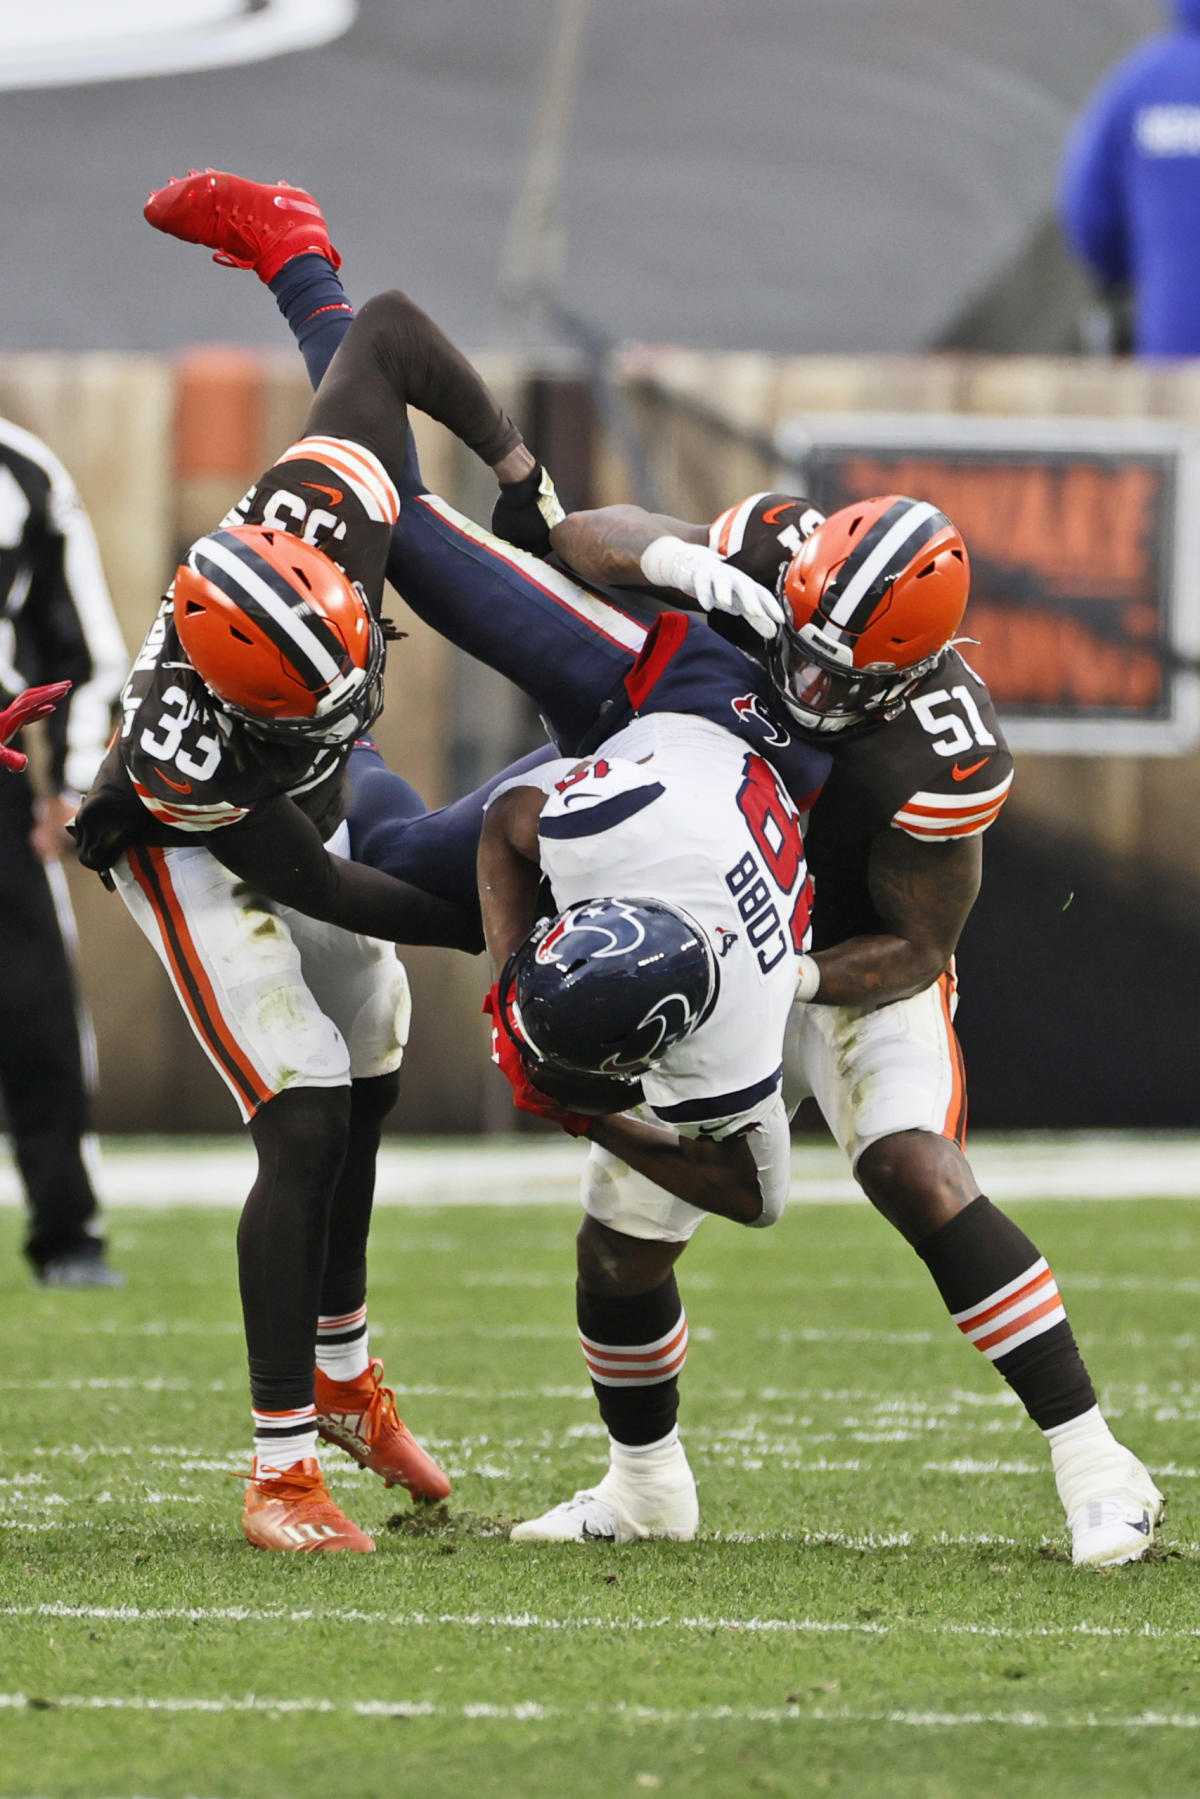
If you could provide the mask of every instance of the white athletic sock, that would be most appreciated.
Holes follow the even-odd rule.
[[[1049,1444],[1054,1475],[1060,1499],[1068,1516],[1090,1500],[1119,1492],[1136,1460],[1116,1439],[1097,1405],[1067,1422],[1047,1429],[1044,1433]]]
[[[269,1478],[272,1473],[282,1472],[307,1458],[315,1458],[317,1454],[317,1438],[315,1405],[282,1412],[260,1412],[252,1409],[255,1435],[255,1478]]]
[[[316,1365],[329,1379],[339,1382],[349,1382],[366,1372],[370,1364],[366,1303],[352,1311],[341,1315],[321,1315],[318,1319],[316,1346]]]
[[[610,1437],[610,1465],[615,1472],[636,1484],[653,1483],[659,1476],[676,1474],[687,1470],[688,1466],[677,1426],[673,1426],[667,1435],[651,1443],[643,1445],[625,1445]]]

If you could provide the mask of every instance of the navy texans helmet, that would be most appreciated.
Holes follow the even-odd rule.
[[[501,994],[509,1003],[508,1015],[526,1047],[548,1068],[629,1081],[655,1065],[710,1014],[720,984],[716,957],[702,929],[680,909],[658,900],[604,897],[573,904],[555,917],[541,922],[509,958],[501,982]]]

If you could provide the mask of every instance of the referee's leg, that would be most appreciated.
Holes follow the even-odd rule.
[[[39,1276],[52,1264],[100,1261],[103,1246],[96,1232],[97,1202],[83,1159],[82,1140],[88,1127],[88,1101],[84,1083],[73,980],[45,872],[29,844],[33,796],[24,776],[7,775],[0,783],[0,1082],[9,1133],[29,1204],[30,1226],[25,1252]]]

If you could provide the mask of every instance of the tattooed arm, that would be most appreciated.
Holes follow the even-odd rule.
[[[945,971],[979,890],[982,870],[982,839],[979,835],[946,842],[919,843],[900,830],[887,829],[876,835],[870,851],[869,884],[872,901],[887,932],[850,938],[812,956],[821,974],[814,1004],[859,1005],[872,1009],[925,990]]]
[[[666,535],[700,545],[707,545],[708,527],[692,524],[664,515],[650,513],[632,505],[615,505],[595,510],[570,513],[551,530],[551,548],[583,579],[609,585],[646,585],[640,557],[653,542]]]

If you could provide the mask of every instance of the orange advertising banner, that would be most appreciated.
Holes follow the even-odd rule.
[[[1200,571],[1194,539],[1197,442],[1187,429],[1110,421],[838,417],[795,421],[783,436],[791,485],[802,474],[805,492],[826,512],[872,494],[901,493],[929,501],[948,514],[963,533],[971,563],[971,597],[963,627],[969,660],[988,683],[1012,743],[1029,748],[1084,753],[1169,753],[1187,748],[1197,734],[1195,657],[1200,621]]]

